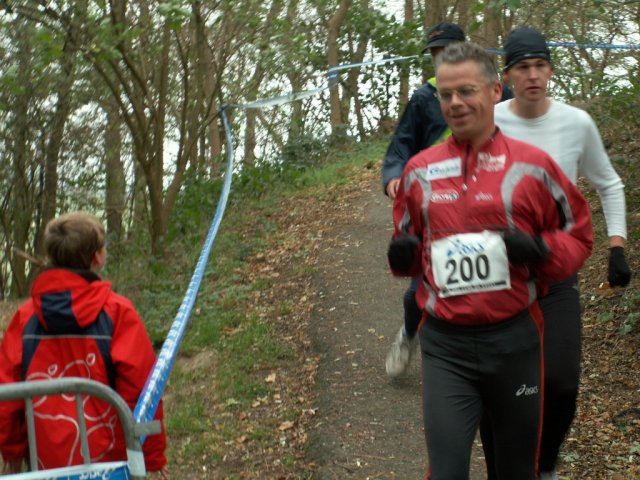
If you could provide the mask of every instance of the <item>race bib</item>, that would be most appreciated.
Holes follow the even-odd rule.
[[[433,242],[431,248],[431,260],[434,279],[439,291],[439,296],[443,298],[477,292],[502,290],[511,288],[510,282],[509,265],[505,245],[501,235],[495,232],[485,231],[479,233],[470,233],[453,235]]]

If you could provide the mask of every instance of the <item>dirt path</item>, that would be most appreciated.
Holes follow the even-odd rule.
[[[318,466],[316,478],[320,480],[339,479],[397,479],[408,480],[424,478],[427,466],[427,458],[422,425],[420,365],[419,356],[415,356],[408,372],[399,380],[390,380],[384,370],[384,359],[390,344],[401,323],[403,292],[408,284],[407,280],[393,278],[388,271],[385,252],[391,233],[390,201],[382,195],[376,178],[369,183],[355,202],[351,202],[357,209],[350,220],[334,226],[318,260],[319,270],[313,281],[317,297],[311,324],[312,347],[322,357],[317,378],[317,421],[313,429],[309,457]],[[484,479],[482,453],[474,450],[471,480]]]

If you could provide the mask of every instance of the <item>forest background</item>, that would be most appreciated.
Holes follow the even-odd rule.
[[[639,242],[637,172],[640,89],[640,0],[579,0],[572,2],[512,0],[405,1],[333,0],[171,0],[0,0],[0,301],[0,328],[42,268],[44,224],[61,212],[83,208],[98,213],[107,224],[109,259],[105,276],[137,305],[156,346],[162,343],[182,297],[220,193],[228,150],[220,113],[222,106],[230,122],[236,163],[229,214],[215,248],[215,265],[206,275],[206,284],[166,395],[171,467],[191,478],[308,478],[317,468],[305,455],[311,418],[317,413],[310,394],[318,363],[302,333],[314,294],[305,290],[325,210],[337,214],[349,209],[343,197],[377,182],[378,169],[388,138],[412,91],[434,73],[429,55],[422,55],[425,28],[446,19],[462,25],[469,39],[499,51],[506,34],[516,25],[532,25],[546,33],[548,41],[565,45],[552,48],[555,71],[551,94],[589,110],[599,126],[615,167],[627,184],[630,246]],[[588,331],[598,341],[585,347],[588,372],[583,418],[562,461],[582,478],[637,478],[640,457],[637,359],[640,295],[633,287],[607,298],[586,287],[584,299],[593,318]],[[278,106],[243,108],[251,102],[308,91],[316,93]],[[597,257],[584,273],[585,282],[599,277],[604,259]],[[332,66],[363,64],[327,78]],[[614,428],[602,419],[617,415]],[[271,373],[286,364],[287,375]],[[638,260],[630,247],[632,268]],[[295,272],[281,270],[287,261]],[[403,61],[376,62],[401,57]]]

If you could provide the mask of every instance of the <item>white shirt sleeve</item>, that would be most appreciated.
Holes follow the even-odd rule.
[[[596,125],[594,121],[586,112],[582,112],[580,121],[583,133],[583,147],[578,166],[580,175],[584,176],[596,190],[600,197],[607,226],[608,236],[620,236],[626,239],[627,234],[626,223],[626,207],[624,191],[624,185],[611,163],[605,149]]]

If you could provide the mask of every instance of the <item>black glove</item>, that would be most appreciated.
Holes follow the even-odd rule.
[[[401,274],[408,273],[413,265],[414,257],[417,253],[421,243],[420,239],[415,235],[402,235],[402,236],[395,238],[390,242],[387,254],[389,263],[393,271]]]
[[[506,247],[508,258],[511,263],[520,265],[525,264],[533,264],[542,262],[549,256],[549,248],[543,240],[538,236],[532,236],[521,231],[517,230],[513,232],[505,232],[503,237]]]
[[[631,272],[624,255],[624,247],[610,247],[608,274],[608,279],[610,286],[620,286],[622,287],[627,286],[630,281],[631,276]]]

